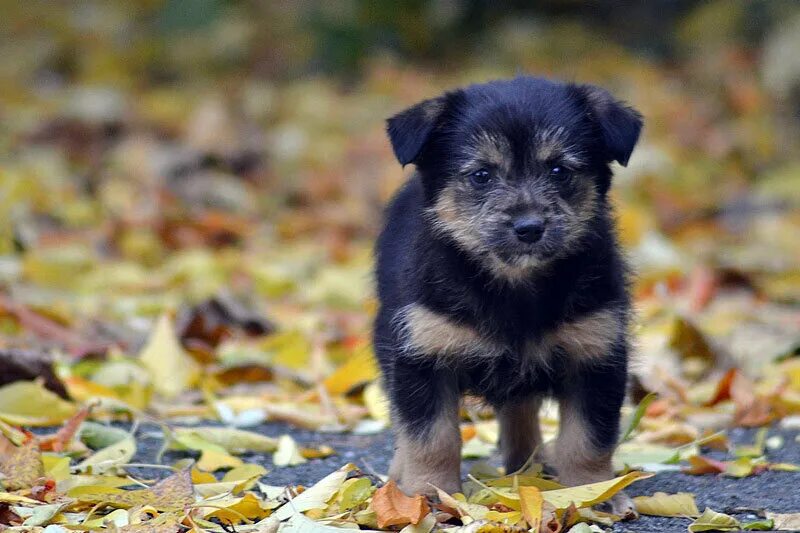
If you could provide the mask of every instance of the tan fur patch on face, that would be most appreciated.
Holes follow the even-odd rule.
[[[450,318],[435,312],[419,304],[413,304],[402,309],[396,318],[398,324],[405,338],[406,348],[409,353],[417,355],[439,357],[446,359],[450,357],[466,358],[479,357],[491,357],[500,354],[504,350],[501,346],[482,336],[472,328],[456,323]]]
[[[563,350],[576,362],[587,361],[594,361],[606,357],[611,351],[614,345],[623,333],[624,323],[616,313],[610,310],[602,310],[590,314],[575,321],[562,324],[556,329],[545,334],[541,340],[528,342],[525,348],[526,355],[547,364],[554,350],[559,348]]]
[[[457,198],[458,193],[457,185],[447,185],[440,193],[434,206],[428,211],[431,216],[434,229],[450,236],[467,250],[478,251],[483,249],[484,245],[480,235],[475,231],[473,217],[477,215],[466,213],[459,205]]]
[[[540,399],[530,399],[517,404],[503,406],[497,410],[497,418],[500,425],[500,447],[507,473],[515,471],[521,467],[541,445],[542,439],[539,421],[539,411],[541,404]]]
[[[431,485],[442,489],[451,494],[461,491],[460,474],[461,452],[462,441],[458,424],[458,408],[451,413],[444,413],[431,424],[431,431],[422,438],[409,435],[401,428],[396,431],[395,444],[395,453],[389,469],[389,477],[397,481],[402,491],[409,495],[420,494],[435,496],[436,492]]]
[[[541,162],[547,162],[556,160],[565,164],[574,166],[578,166],[584,163],[584,158],[578,149],[570,143],[566,137],[566,131],[564,127],[539,129],[536,133],[534,149],[534,155],[535,159]]]
[[[509,142],[504,136],[492,134],[482,131],[472,137],[465,147],[468,149],[468,159],[466,163],[462,165],[461,172],[467,172],[471,170],[477,170],[488,165],[493,166],[498,169],[504,174],[508,173],[513,160],[513,156]]]
[[[574,486],[607,480],[613,478],[613,470],[611,460],[613,450],[597,450],[593,442],[588,424],[578,406],[568,400],[562,400],[559,405],[560,419],[559,432],[555,441],[549,442],[545,449],[546,461],[557,469],[560,483],[569,486]]]

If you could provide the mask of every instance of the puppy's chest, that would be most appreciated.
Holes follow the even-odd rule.
[[[513,313],[476,315],[469,320],[433,310],[423,304],[417,303],[402,309],[396,318],[400,329],[404,350],[410,357],[431,358],[452,364],[462,362],[466,364],[493,359],[507,358],[524,364],[539,362],[547,366],[550,359],[557,355],[574,360],[603,358],[624,333],[624,325],[618,313],[611,309],[602,309],[567,318],[555,320],[551,317],[537,315],[535,310],[522,309]]]

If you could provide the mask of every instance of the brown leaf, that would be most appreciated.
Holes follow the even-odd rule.
[[[372,503],[373,508],[376,513],[379,527],[384,528],[391,526],[403,526],[410,523],[416,525],[431,511],[424,496],[418,495],[411,497],[407,496],[399,489],[394,481],[391,480],[375,492]]]
[[[726,471],[726,465],[724,462],[697,455],[699,456],[695,456],[689,457],[688,462],[690,463],[690,467],[682,469],[684,473],[695,475],[712,474],[718,474]]]
[[[727,400],[731,399],[731,387],[739,371],[735,368],[730,368],[723,376],[718,383],[714,395],[706,404],[706,406],[710,407]]]
[[[43,468],[40,451],[33,440],[18,447],[14,446],[4,435],[0,434],[1,449],[5,452],[0,457],[0,472],[4,477],[3,483],[6,490],[18,490],[32,487],[43,474]]]
[[[124,490],[116,492],[103,491],[83,493],[75,496],[77,500],[88,503],[99,504],[105,504],[112,507],[127,508],[138,506],[151,506],[162,511],[170,511],[181,510],[194,502],[194,491],[191,479],[191,469],[185,469],[161,481],[150,488],[137,490]]]
[[[65,423],[56,433],[39,437],[37,439],[41,451],[48,451],[61,452],[67,447],[77,432],[83,422],[88,416],[91,410],[91,406],[84,406],[69,419]]]

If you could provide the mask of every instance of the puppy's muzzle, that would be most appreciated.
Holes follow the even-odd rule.
[[[512,224],[513,230],[517,238],[522,242],[528,244],[532,244],[538,242],[544,233],[547,225],[546,219],[539,216],[528,215],[517,218]]]

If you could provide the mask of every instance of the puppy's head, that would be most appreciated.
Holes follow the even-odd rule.
[[[599,214],[608,207],[605,199],[611,178],[610,164],[613,160],[626,165],[640,133],[642,122],[639,113],[614,99],[607,91],[593,86],[557,83],[537,78],[523,77],[470,86],[418,104],[388,120],[388,133],[395,153],[401,164],[414,163],[423,179],[432,225],[494,271],[508,277],[519,277],[577,248]]]

